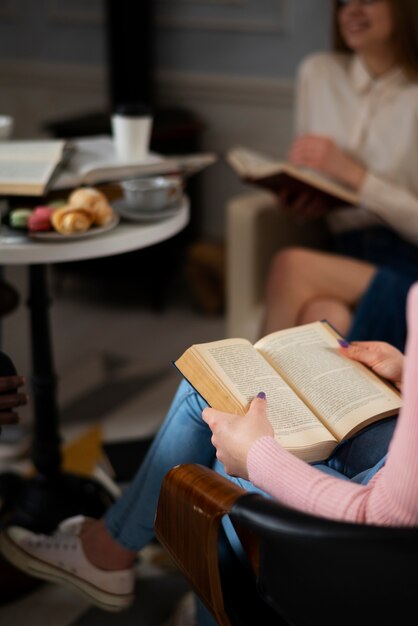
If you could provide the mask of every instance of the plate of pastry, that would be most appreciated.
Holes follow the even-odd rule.
[[[58,208],[48,206],[35,208],[28,217],[27,227],[29,238],[44,241],[70,241],[77,239],[94,237],[102,234],[116,227],[120,219],[117,213],[113,210],[104,194],[93,188],[79,188],[72,193],[64,204]]]
[[[30,231],[28,234],[31,239],[47,242],[55,242],[72,241],[87,238],[95,237],[111,230],[117,226],[120,221],[119,215],[115,214],[108,223],[102,226],[90,226],[87,230],[69,233],[61,233],[54,230],[46,231]]]

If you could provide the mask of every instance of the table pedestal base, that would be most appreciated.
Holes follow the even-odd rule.
[[[25,479],[14,473],[8,472],[0,475],[0,497],[2,504],[0,512],[0,527],[11,525],[18,525],[37,532],[48,533],[52,532],[63,519],[79,514],[97,518],[101,517],[114,501],[113,497],[99,482],[94,479],[68,473],[59,473],[54,476],[46,476],[38,475],[29,479]]]

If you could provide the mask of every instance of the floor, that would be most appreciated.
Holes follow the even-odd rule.
[[[59,378],[58,392],[63,440],[69,442],[91,427],[100,426],[104,442],[136,440],[153,434],[163,418],[180,378],[172,363],[190,344],[221,338],[226,333],[223,315],[209,316],[198,311],[189,298],[185,286],[179,281],[169,293],[164,309],[158,312],[140,298],[118,298],[110,284],[108,289],[85,288],[85,281],[78,276],[66,275],[51,269],[49,275],[53,299],[51,318],[55,365]],[[0,606],[0,623],[4,626],[44,626],[47,622],[53,626],[94,626],[116,624],[126,626],[159,626],[165,623],[176,601],[188,587],[181,576],[166,565],[156,565],[153,555],[146,554],[138,567],[137,603],[130,610],[117,616],[96,610],[63,588],[46,584],[17,602]],[[7,269],[6,276],[22,293],[22,302],[17,311],[5,319],[2,326],[2,348],[12,356],[19,372],[30,378],[29,334],[25,297],[27,286],[24,268],[16,267]],[[4,429],[0,444],[0,468],[23,468],[28,464],[27,455],[31,431],[31,406],[21,411],[21,426],[17,429]]]

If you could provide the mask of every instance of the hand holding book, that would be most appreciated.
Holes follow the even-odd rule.
[[[329,204],[324,198],[323,194],[314,189],[306,189],[298,190],[284,184],[278,191],[278,195],[280,207],[283,211],[290,214],[294,217],[303,221],[314,220],[319,218],[326,213],[329,208]]]
[[[248,479],[247,462],[248,453],[253,443],[262,436],[269,436],[274,437],[274,431],[267,417],[267,410],[266,395],[262,391],[253,400],[245,416],[225,413],[207,407],[202,413],[202,417],[212,431],[212,442],[217,451],[217,457],[223,464],[226,472],[230,475]]]
[[[294,141],[290,149],[288,157],[289,162],[296,166],[305,167],[326,175],[338,182],[350,188],[354,191],[359,191],[363,182],[367,170],[359,163],[350,157],[345,151],[338,147],[334,141],[328,137],[319,135],[307,134],[299,137]]]
[[[364,341],[362,342],[354,342],[350,344],[342,343],[342,351],[344,355],[367,366],[378,376],[391,382],[399,389],[401,389],[403,374],[404,361],[405,357],[397,348],[385,342],[375,341]]]

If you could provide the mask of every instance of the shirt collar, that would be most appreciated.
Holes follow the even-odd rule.
[[[408,80],[402,68],[396,67],[388,72],[378,79],[374,79],[367,69],[359,56],[353,55],[350,65],[349,72],[354,89],[359,93],[366,93],[374,87],[378,87],[382,89],[390,86],[395,87],[405,84]]]

